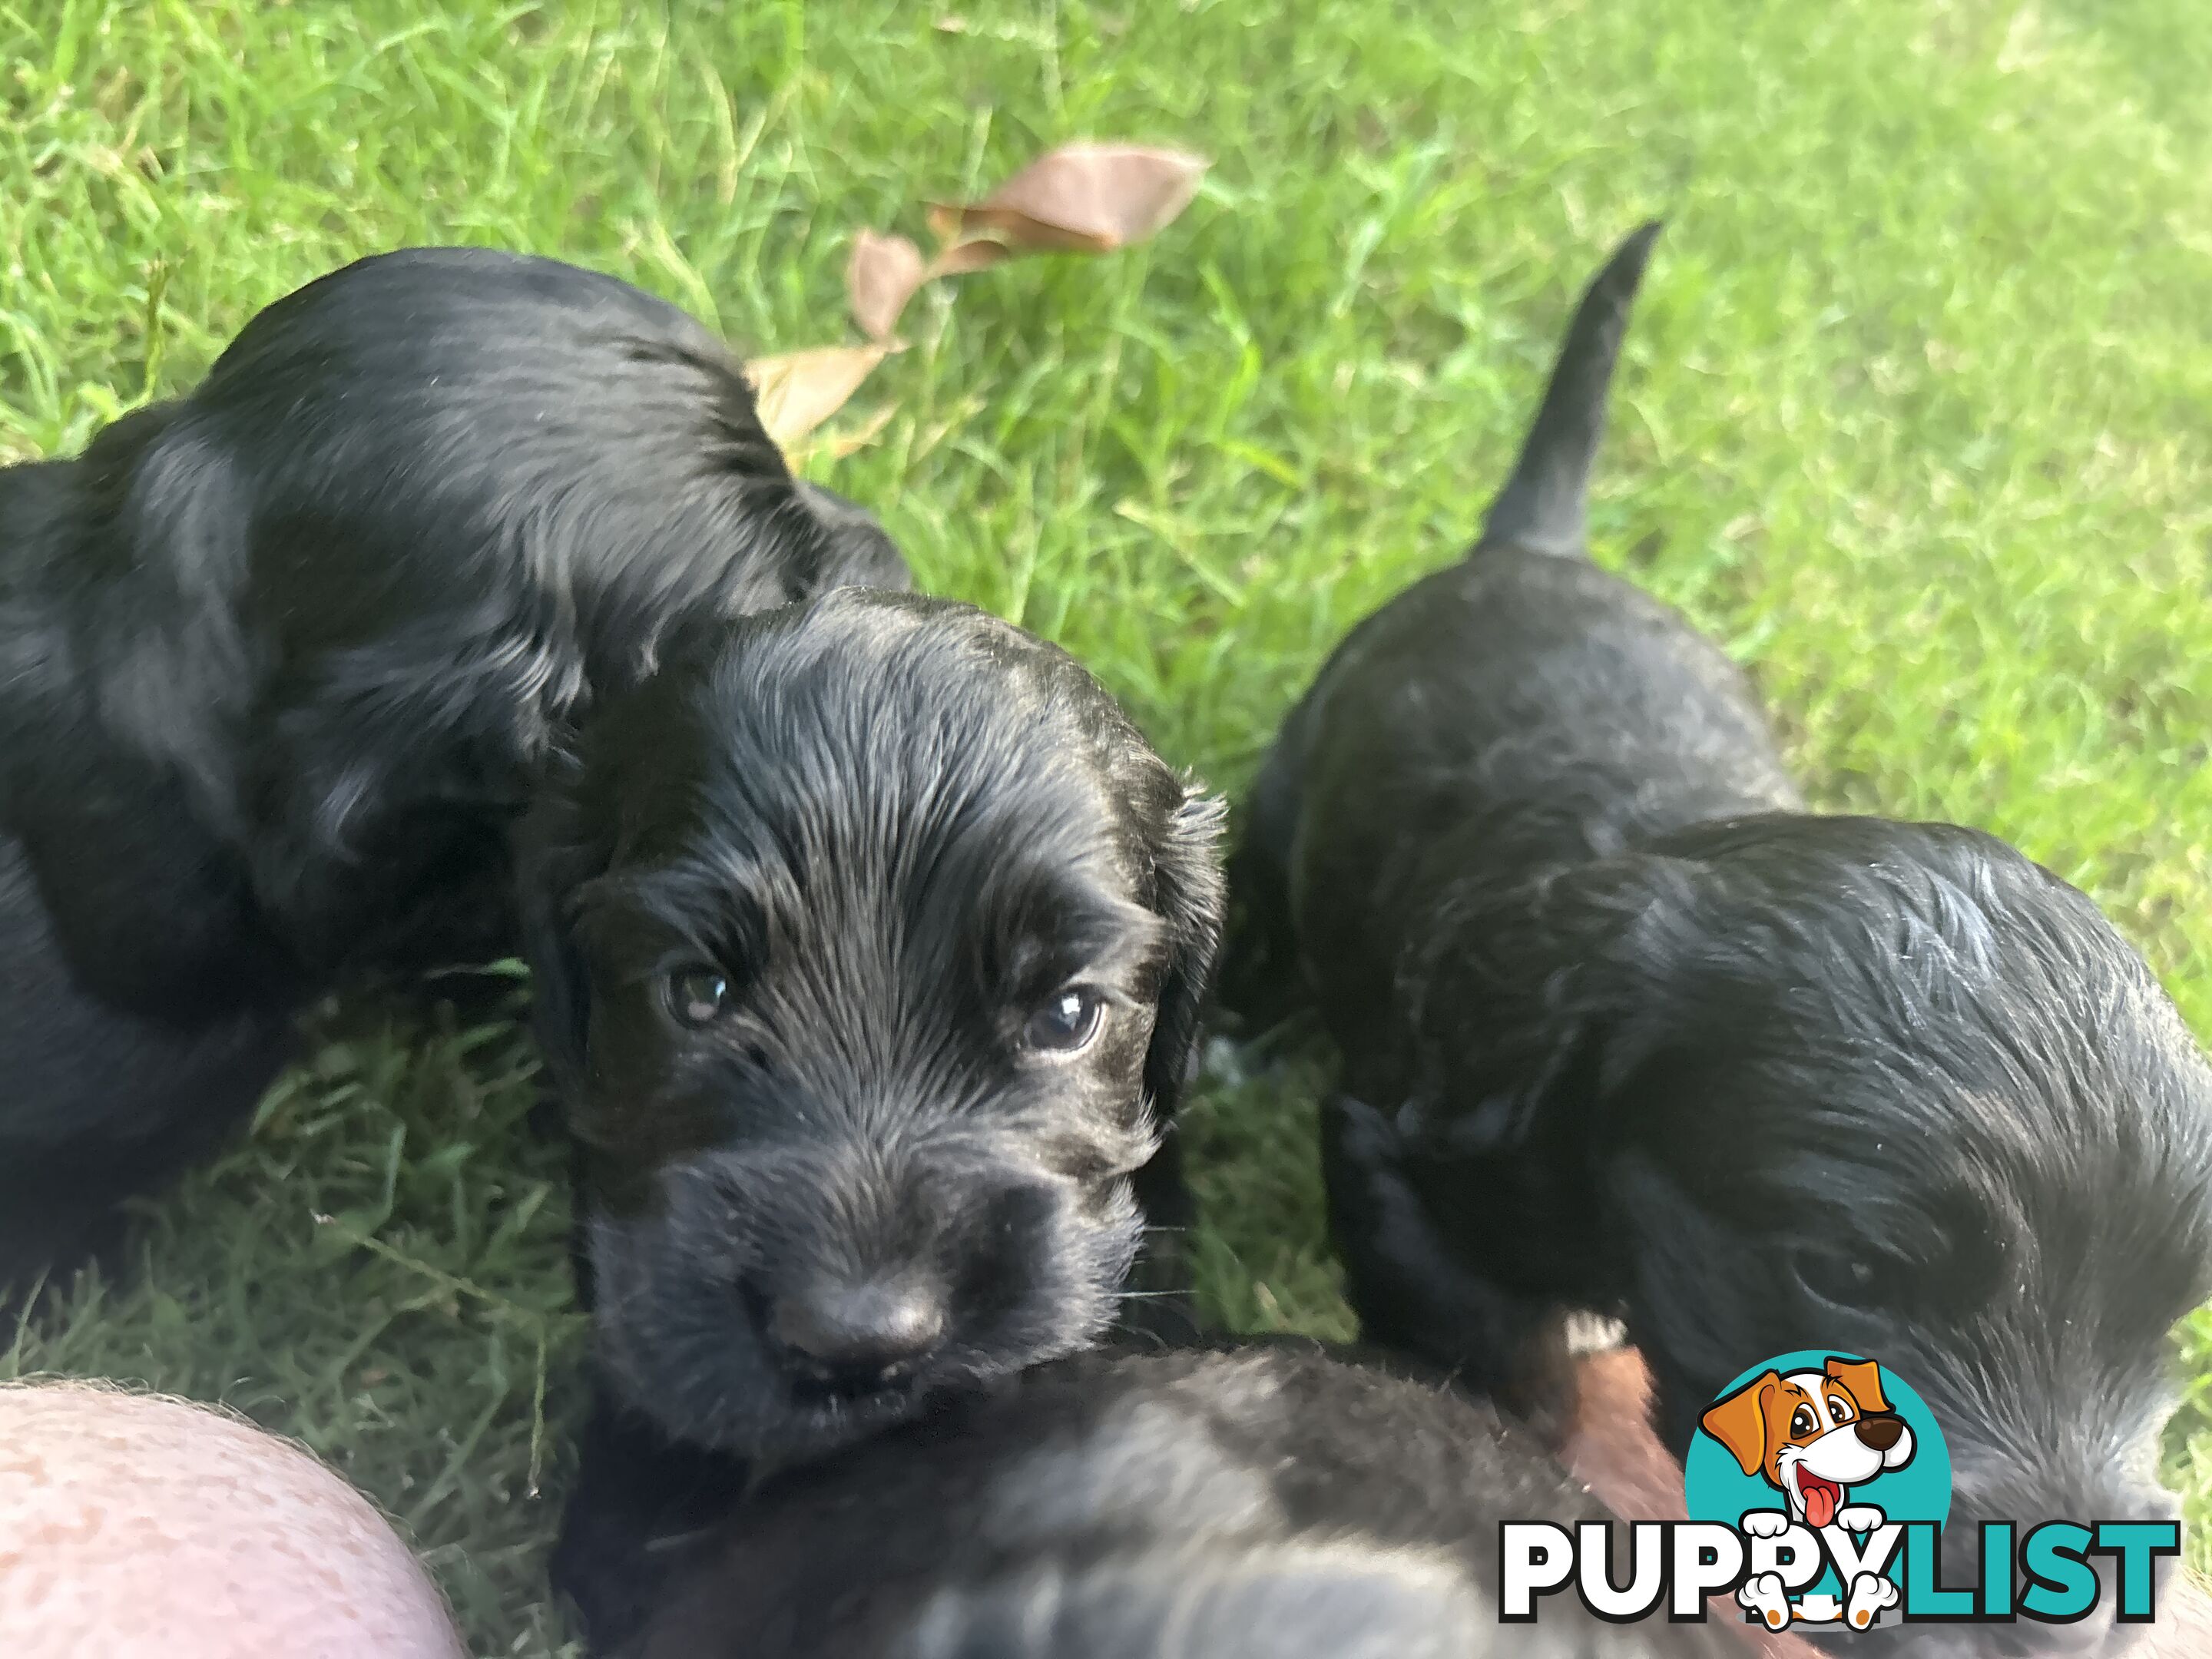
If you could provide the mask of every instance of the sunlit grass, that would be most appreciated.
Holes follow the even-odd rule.
[[[1174,757],[1234,789],[1292,694],[1350,622],[1462,544],[1513,446],[1572,293],[1614,238],[1653,211],[1671,217],[1635,325],[1595,517],[1601,556],[1687,609],[1754,668],[1820,801],[1989,827],[2091,890],[2148,953],[2201,1032],[2212,1032],[2212,224],[2211,10],[2163,3],[1514,4],[966,3],[650,7],[23,0],[1,14],[0,456],[63,453],[143,396],[185,387],[252,311],[337,263],[395,244],[459,240],[564,254],[682,302],[748,349],[841,339],[844,239],[863,223],[919,232],[918,201],[986,184],[1051,143],[1086,134],[1174,142],[1218,158],[1201,198],[1157,244],[1109,260],[1024,263],[923,297],[906,321],[914,349],[887,363],[839,424],[888,423],[823,477],[879,508],[933,589],[975,599],[1063,641],[1097,669]],[[508,1028],[400,1024],[356,1008],[272,1103],[250,1145],[151,1218],[138,1272],[19,1345],[10,1369],[104,1372],[233,1402],[329,1455],[406,1522],[439,1568],[482,1651],[544,1652],[556,1627],[538,1603],[578,1345],[565,1297],[560,1151],[532,1139],[527,1046]],[[1189,1127],[1211,1220],[1196,1242],[1212,1305],[1241,1324],[1345,1329],[1319,1228],[1310,1077],[1205,1091]],[[2194,1519],[2212,1518],[2212,1406],[2201,1379],[2173,1437]],[[2189,1371],[2212,1376],[2212,1322],[2184,1336]]]

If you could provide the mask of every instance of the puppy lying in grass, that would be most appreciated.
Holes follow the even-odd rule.
[[[1606,1519],[1605,1508],[1493,1411],[1432,1384],[1345,1364],[1300,1342],[1218,1352],[1091,1353],[1054,1364],[836,1458],[773,1479],[684,1553],[663,1607],[635,1650],[645,1659],[1716,1659],[1744,1653],[1723,1625],[1604,1624],[1568,1594],[1547,1599],[1536,1624],[1500,1625],[1500,1521]]]
[[[88,1243],[117,1200],[151,1187],[238,1123],[290,1051],[294,1012],[349,972],[486,961],[513,950],[506,836],[551,750],[592,701],[646,674],[679,617],[736,616],[848,581],[908,585],[896,549],[859,509],[795,482],[759,424],[738,364],[691,319],[623,283],[546,260],[442,248],[372,258],[309,285],[257,316],[190,397],[138,411],[100,433],[81,458],[0,470],[0,1285]]]
[[[1245,907],[1231,954],[1231,999],[1251,1010],[1310,998],[1344,1051],[1344,1084],[1324,1126],[1333,1225],[1366,1334],[1524,1395],[1534,1337],[1565,1308],[1618,1315],[1652,1367],[1659,1432],[1679,1459],[1706,1407],[1739,1370],[1784,1352],[1814,1348],[1873,1356],[1920,1391],[1948,1434],[1956,1478],[1949,1546],[1971,1555],[1979,1522],[2170,1514],[2148,1470],[2168,1403],[2168,1328],[2212,1289],[2212,1072],[2148,968],[2085,896],[1995,837],[1957,827],[1806,813],[1742,675],[1675,612],[1590,563],[1583,551],[1584,495],[1620,338],[1656,227],[1624,245],[1583,300],[1526,447],[1474,550],[1360,623],[1289,719],[1254,791],[1231,880]],[[2063,1626],[1948,1633],[1956,1651],[2106,1638]]]
[[[819,1454],[908,1417],[940,1393],[992,1381],[1090,1344],[1116,1319],[1146,1225],[1180,1218],[1166,1121],[1181,1091],[1222,921],[1217,808],[1157,757],[1103,690],[1066,653],[964,605],[850,588],[702,633],[639,687],[606,701],[526,828],[523,878],[543,1045],[580,1145],[580,1253],[606,1400],[587,1439],[555,1569],[600,1648],[616,1646],[650,1601],[665,1540],[696,1527],[764,1468]]]
[[[1508,1518],[1682,1520],[1682,1473],[1650,1431],[1649,1376],[1633,1349],[1616,1348],[1578,1361],[1559,1474],[1531,1434],[1480,1402],[1288,1340],[1210,1352],[1087,1354],[1046,1365],[848,1453],[767,1481],[720,1522],[677,1547],[664,1599],[635,1650],[645,1659],[1420,1659],[1431,1656],[1816,1659],[1829,1645],[1747,1622],[1733,1595],[1712,1596],[1703,1628],[1650,1619],[1627,1627],[1600,1626],[1566,1590],[1544,1599],[1536,1626],[1501,1626],[1498,1616],[1498,1522]],[[2198,1659],[2212,1639],[2212,1598],[2194,1583],[2165,1589],[2137,1659]]]

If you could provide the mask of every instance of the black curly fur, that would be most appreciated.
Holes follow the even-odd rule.
[[[637,681],[681,619],[751,612],[848,580],[906,586],[896,550],[855,507],[795,483],[761,427],[736,362],[691,319],[623,283],[550,261],[471,250],[430,248],[369,258],[310,285],[258,314],[189,397],[137,412],[101,432],[81,457],[0,471],[0,1283],[73,1253],[118,1198],[156,1183],[237,1122],[289,1051],[293,1012],[349,972],[487,960],[513,949],[506,833],[550,751],[595,698]]]
[[[2212,1073],[2151,973],[2088,899],[1996,838],[1965,828],[1807,814],[1742,675],[1675,612],[1590,563],[1581,548],[1582,496],[1618,341],[1655,228],[1623,247],[1584,298],[1529,445],[1476,549],[1359,624],[1286,723],[1249,803],[1232,877],[1242,912],[1225,975],[1234,999],[1264,1017],[1310,1000],[1344,1050],[1346,1080],[1325,1123],[1333,1223],[1368,1337],[1419,1352],[1492,1386],[1517,1389],[1533,1334],[1565,1306],[1620,1314],[1655,1371],[1662,1437],[1681,1455],[1705,1407],[1740,1370],[1789,1350],[1828,1348],[1875,1356],[1923,1392],[1948,1433],[1958,1478],[1950,1539],[1972,1540],[1975,1521],[2162,1513],[2172,1503],[2145,1473],[2166,1401],[2167,1328],[2205,1293],[2212,1242]]]

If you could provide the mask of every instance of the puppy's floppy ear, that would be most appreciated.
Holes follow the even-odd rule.
[[[1768,1443],[1767,1425],[1772,1401],[1778,1398],[1783,1384],[1778,1374],[1770,1370],[1750,1383],[1710,1407],[1700,1419],[1705,1431],[1730,1452],[1745,1474],[1763,1473]]]
[[[1545,1121],[1589,1121],[1658,1048],[1683,1036],[1673,967],[1699,934],[1696,914],[1702,866],[1682,860],[1639,853],[1559,866],[1508,888],[1474,882],[1446,893],[1423,951],[1409,957],[1400,974],[1399,1001],[1414,1036],[1414,1136],[1441,1155],[1481,1156],[1512,1151]]]
[[[548,1070],[564,1091],[581,1079],[592,1004],[587,969],[574,938],[573,907],[578,888],[606,869],[610,854],[589,831],[580,792],[581,769],[574,756],[564,755],[550,769],[538,797],[514,833],[517,904],[532,986],[533,1023]]]
[[[1829,1378],[1843,1385],[1863,1414],[1888,1414],[1892,1410],[1881,1390],[1879,1364],[1871,1361],[1857,1362],[1831,1357],[1825,1361],[1825,1370]]]
[[[1226,803],[1187,781],[1180,786],[1180,799],[1168,814],[1154,853],[1153,908],[1168,926],[1168,958],[1159,990],[1155,1024],[1145,1065],[1144,1083],[1157,1118],[1164,1123],[1179,1103],[1200,1027],[1200,1012],[1221,939],[1227,900],[1218,851]]]

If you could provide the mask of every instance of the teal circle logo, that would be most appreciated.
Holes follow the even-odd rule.
[[[1780,1355],[1747,1370],[1724,1388],[1705,1413],[1685,1461],[1685,1501],[1691,1520],[1717,1522],[1754,1536],[1779,1534],[1787,1522],[1817,1531],[1838,1526],[1854,1535],[1876,1524],[1948,1522],[1952,1494],[1952,1466],[1942,1431],[1921,1396],[1905,1380],[1871,1358],[1838,1351],[1807,1350]],[[1788,1597],[1796,1617],[1822,1623],[1840,1616],[1845,1594],[1832,1566],[1814,1583]],[[1887,1577],[1900,1584],[1904,1551],[1887,1565]],[[1740,1596],[1750,1611],[1756,1597]]]

